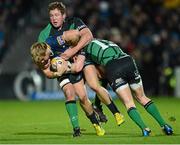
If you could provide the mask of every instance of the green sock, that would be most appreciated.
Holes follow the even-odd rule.
[[[152,117],[158,122],[161,127],[166,124],[166,123],[160,114],[157,108],[153,102],[151,101],[149,102],[144,106],[146,110],[149,114],[151,114]]]
[[[128,109],[128,114],[133,121],[143,130],[144,128],[148,128],[147,127],[143,121],[140,115],[135,107],[131,107],[133,108]]]
[[[78,113],[77,108],[76,101],[69,101],[65,103],[66,107],[66,109],[68,113],[71,123],[73,127],[74,128],[79,127],[78,117]]]

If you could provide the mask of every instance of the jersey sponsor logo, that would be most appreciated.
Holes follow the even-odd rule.
[[[79,31],[83,29],[84,28],[86,28],[86,25],[81,25],[82,26],[78,26],[77,30],[78,28]]]
[[[119,78],[115,80],[116,87],[117,86],[118,86],[125,83],[125,81],[121,78]]]

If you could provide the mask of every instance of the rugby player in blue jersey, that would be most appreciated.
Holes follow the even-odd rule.
[[[52,59],[57,57],[61,53],[65,51],[68,46],[68,45],[63,42],[60,37],[57,36],[57,41],[54,41],[53,37],[48,37],[50,38],[45,41],[47,42],[38,42],[33,44],[31,48],[31,54],[32,58],[35,63],[42,71],[45,75],[46,77],[51,78],[57,78],[60,87],[64,92],[66,100],[66,108],[73,127],[74,132],[73,135],[74,137],[79,136],[80,136],[81,132],[80,133],[80,128],[78,120],[78,115],[75,97],[76,97],[76,93],[79,98],[81,107],[82,107],[85,112],[87,117],[89,118],[95,129],[97,135],[99,136],[103,136],[105,132],[103,128],[101,127],[94,111],[91,103],[89,99],[88,98],[86,90],[84,86],[84,81],[82,78],[82,72],[74,74],[63,74],[66,69],[68,65],[65,60],[61,59],[61,64],[57,65],[57,69],[55,72],[51,67],[51,61]],[[56,46],[55,42],[60,43],[62,47],[53,47]],[[65,32],[64,35],[66,34]]]
[[[67,60],[73,56],[77,52],[89,42],[93,39],[93,36],[90,30],[89,29],[81,19],[76,17],[70,17],[66,16],[66,9],[65,5],[61,2],[53,2],[49,4],[48,9],[50,21],[45,28],[43,28],[39,35],[38,40],[38,42],[45,42],[48,37],[50,36],[50,37],[54,35],[62,35],[63,32],[67,30],[73,29],[77,29],[79,30],[81,35],[81,39],[79,43],[72,49],[66,49],[62,54],[61,52],[61,57]],[[108,120],[102,111],[102,108],[101,103],[98,97],[97,98],[96,96],[95,101],[93,106],[96,112],[97,113],[98,113],[100,121],[102,122],[106,122]],[[94,89],[97,89],[93,83],[90,83],[91,87],[94,87]],[[69,96],[64,89],[64,92],[68,98]],[[67,87],[71,88],[68,84],[66,87],[67,89]],[[92,69],[93,67],[90,66],[88,67]]]
[[[92,40],[93,37],[91,32],[87,27],[82,21],[81,19],[73,17],[71,18],[66,17],[66,9],[64,4],[60,2],[53,2],[49,4],[48,9],[50,21],[50,23],[40,32],[38,40],[40,42],[45,42],[48,37],[50,38],[47,41],[53,45],[54,45],[52,39],[51,41],[51,36],[56,35],[54,36],[63,34],[64,31],[71,29],[78,29],[81,35],[81,40],[77,46],[72,50],[79,49],[85,46],[88,42]],[[77,113],[77,108],[75,99],[76,93],[74,89],[74,85],[72,83],[76,84],[75,83],[80,80],[79,76],[78,75],[70,76],[72,77],[66,75],[60,78],[59,79],[59,74],[55,73],[51,73],[48,69],[47,65],[49,60],[48,58],[44,58],[41,63],[38,63],[38,65],[43,71],[46,75],[46,76],[50,78],[54,78],[58,77],[58,81],[65,95],[66,99],[66,103],[65,103],[67,111],[69,115],[73,128],[74,132],[73,136],[80,136],[80,130]],[[72,54],[71,50],[68,50],[66,45],[65,44],[63,48],[58,51],[55,47],[52,48],[54,48],[52,52],[54,57],[61,54],[64,58],[68,59],[71,54],[72,56]],[[86,111],[87,110],[91,107],[87,104],[91,104],[90,103],[88,99],[84,97],[84,98],[81,96],[86,96],[86,92],[82,90],[82,92],[78,91],[79,94],[77,95],[81,98],[80,101],[82,106],[86,107]],[[99,124],[92,118],[95,118],[95,115],[90,108],[91,111],[87,113],[88,118],[89,117],[91,121],[96,122],[92,124]],[[103,134],[103,130],[100,126],[96,125],[96,130],[98,135],[99,135]],[[78,90],[78,85],[75,85],[77,88]]]

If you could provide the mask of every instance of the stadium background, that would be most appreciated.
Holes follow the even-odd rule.
[[[88,26],[92,31],[95,37],[107,39],[111,40],[117,43],[122,47],[124,51],[130,54],[135,58],[143,78],[145,90],[148,95],[169,96],[180,96],[179,70],[180,62],[180,12],[180,1],[178,0],[125,0],[91,0],[87,1],[83,0],[65,0],[64,2],[67,6],[67,12],[69,16],[73,16],[80,17]],[[29,53],[29,49],[32,43],[36,41],[40,31],[48,22],[47,6],[50,1],[46,0],[42,2],[34,0],[29,1],[17,0],[1,0],[0,3],[0,91],[0,99],[12,99],[16,98],[25,99],[51,99],[58,99],[59,95],[58,88],[55,80],[48,80],[36,69],[31,60]]]

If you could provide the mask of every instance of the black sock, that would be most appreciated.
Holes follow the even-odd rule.
[[[112,102],[108,105],[107,106],[112,113],[114,114],[118,112],[119,114],[119,111],[113,101],[110,101]]]
[[[99,99],[97,94],[96,93],[94,104],[100,111],[102,111],[102,107],[100,99]]]
[[[93,113],[91,115],[87,116],[93,125],[94,124],[98,124],[99,126],[99,123],[96,116],[94,110]]]

